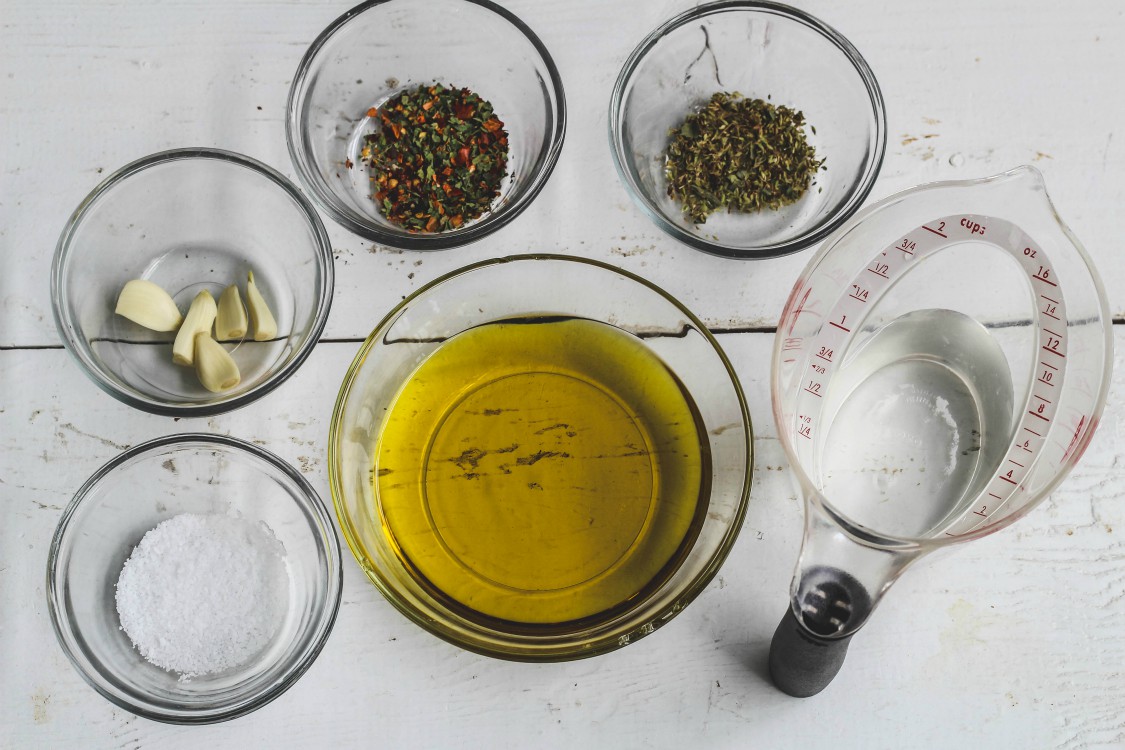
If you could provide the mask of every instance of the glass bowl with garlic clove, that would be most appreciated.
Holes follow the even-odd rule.
[[[208,416],[239,408],[277,387],[300,366],[321,334],[329,313],[334,279],[331,245],[315,209],[291,182],[270,167],[242,155],[216,149],[192,148],[155,153],[122,167],[94,189],[71,216],[59,240],[53,260],[51,286],[53,313],[64,345],[95,384],[118,400],[143,411],[172,416]]]

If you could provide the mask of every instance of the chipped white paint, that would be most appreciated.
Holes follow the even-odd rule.
[[[764,679],[764,659],[798,549],[801,515],[769,417],[767,334],[722,336],[742,379],[757,426],[755,488],[747,524],[726,566],[700,599],[664,629],[611,655],[566,665],[516,665],[461,652],[414,627],[382,600],[349,557],[340,619],[320,659],[289,693],[252,716],[212,728],[178,728],[143,721],[104,702],[70,668],[51,634],[43,591],[46,549],[62,508],[88,474],[129,444],[184,429],[228,433],[260,442],[302,470],[327,500],[325,441],[334,392],[357,345],[322,343],[296,377],[261,402],[221,418],[176,421],[132,412],[95,389],[59,349],[0,350],[0,747],[274,746],[587,747],[812,747],[831,735],[835,747],[1092,747],[1125,745],[1125,512],[1119,498],[1125,486],[1125,331],[1116,335],[1119,365],[1104,423],[1078,470],[1046,504],[1005,532],[924,561],[900,582],[854,642],[845,671],[824,695],[802,702],[780,696]],[[259,0],[116,4],[4,0],[0,18],[0,347],[56,345],[46,291],[51,250],[68,213],[105,173],[147,152],[192,143],[248,152],[292,175],[284,145],[283,108],[289,80],[306,45],[348,3]],[[1125,100],[1105,88],[1125,64],[1125,8],[1114,2],[858,2],[798,2],[851,37],[876,70],[889,106],[889,152],[873,198],[928,180],[983,175],[1030,161],[1043,170],[1059,210],[1099,263],[1117,315],[1125,309],[1125,265],[1119,261],[1120,206],[1125,205],[1125,146],[1113,130],[1125,121]],[[488,241],[461,250],[426,255],[377,249],[331,226],[337,258],[337,292],[327,337],[362,337],[402,294],[463,263],[510,252],[552,250],[605,259],[660,282],[718,327],[770,326],[807,255],[751,265],[707,257],[668,241],[631,205],[613,173],[605,137],[607,96],[620,63],[645,32],[688,2],[509,2],[553,51],[567,86],[570,120],[564,155],[548,187],[526,214]]]

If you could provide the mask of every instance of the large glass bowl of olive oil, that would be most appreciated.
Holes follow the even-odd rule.
[[[745,514],[752,467],[750,422],[740,384],[719,344],[698,319],[672,296],[639,277],[599,262],[559,256],[531,255],[486,261],[443,276],[403,301],[372,331],[347,373],[332,418],[329,446],[331,492],[345,538],[364,571],[394,606],[423,628],[468,650],[514,660],[554,661],[597,655],[653,632],[686,606],[713,577],[732,546]]]

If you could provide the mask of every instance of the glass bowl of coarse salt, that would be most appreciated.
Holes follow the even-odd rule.
[[[326,641],[338,610],[342,578],[339,547],[333,524],[319,496],[297,471],[269,452],[240,440],[216,435],[185,434],[155,439],[127,450],[97,471],[79,490],[62,515],[49,552],[46,592],[53,625],[63,650],[84,679],[110,702],[148,719],[181,724],[214,723],[247,714],[279,696],[307,670]]]

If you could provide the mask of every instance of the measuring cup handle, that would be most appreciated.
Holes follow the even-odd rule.
[[[790,606],[786,612],[775,632],[771,644],[769,659],[770,675],[776,687],[793,697],[809,697],[822,691],[834,678],[843,664],[851,637],[824,638],[811,633],[798,621]]]

